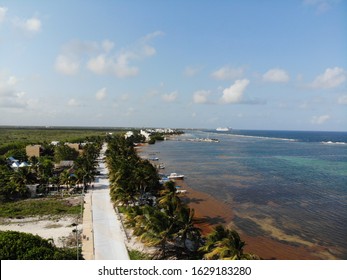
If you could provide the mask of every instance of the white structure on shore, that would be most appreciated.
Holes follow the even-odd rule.
[[[127,132],[126,132],[124,137],[127,139],[128,138],[134,135],[133,131],[129,131]]]
[[[146,138],[146,141],[149,141],[150,139],[150,133],[144,130],[141,130],[140,133],[142,135]]]

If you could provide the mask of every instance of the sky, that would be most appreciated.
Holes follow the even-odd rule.
[[[190,0],[162,1],[158,0],[46,1],[0,1],[0,125],[137,127],[204,128],[229,127],[237,129],[347,131],[347,0],[295,0],[287,1],[265,0]]]

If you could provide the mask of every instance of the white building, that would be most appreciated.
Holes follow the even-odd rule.
[[[128,138],[134,135],[133,131],[129,131],[127,132],[126,132],[124,137],[127,139]]]
[[[146,138],[146,141],[149,141],[150,139],[150,133],[147,132],[143,130],[141,130],[140,133],[142,135]]]

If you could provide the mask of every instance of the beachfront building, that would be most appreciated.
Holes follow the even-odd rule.
[[[55,163],[54,166],[55,169],[64,169],[73,167],[74,163],[74,161],[72,160],[62,160],[58,163]]]
[[[140,134],[143,135],[146,139],[146,141],[149,141],[150,139],[150,133],[146,132],[148,131],[142,130],[141,129]]]
[[[134,135],[134,132],[132,131],[128,131],[127,133],[126,131],[124,138],[125,136],[125,140],[126,139]]]
[[[66,143],[64,144],[73,149],[74,149],[81,154],[83,153],[83,148],[82,146],[84,145],[77,143]]]
[[[28,158],[35,157],[39,157],[41,156],[43,151],[43,147],[40,145],[29,145],[27,146],[26,147],[26,156],[27,154]]]

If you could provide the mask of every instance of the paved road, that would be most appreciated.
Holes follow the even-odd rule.
[[[129,258],[127,250],[125,245],[124,234],[122,230],[122,226],[113,208],[113,206],[110,200],[109,189],[109,181],[107,177],[108,171],[103,162],[100,162],[98,170],[102,173],[97,177],[92,194],[93,229],[94,235],[95,259],[98,260],[128,260]],[[104,146],[103,151],[107,148]]]

